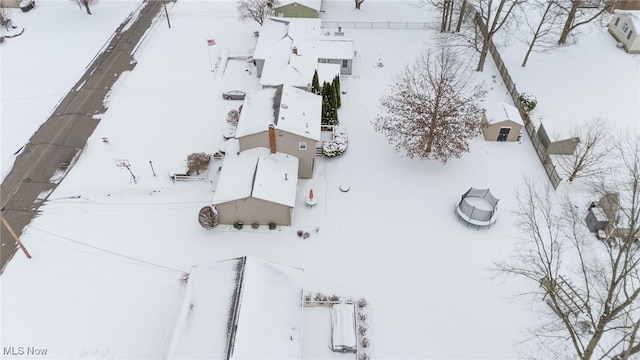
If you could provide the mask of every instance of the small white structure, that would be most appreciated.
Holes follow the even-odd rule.
[[[482,130],[485,140],[490,141],[517,141],[521,135],[521,130],[524,125],[523,121],[518,110],[515,106],[503,102],[486,105],[484,116],[482,123]]]
[[[339,303],[341,304],[334,304],[331,309],[331,322],[332,326],[331,347],[334,352],[356,352],[357,348],[355,329],[355,313],[353,304]]]
[[[614,10],[613,16],[608,28],[609,33],[617,40],[628,53],[640,53],[640,38],[639,34],[640,30],[640,10]]]
[[[301,355],[301,331],[303,308],[303,292],[304,270],[249,257],[241,257],[208,264],[194,266],[190,271],[183,301],[166,359],[299,359]]]

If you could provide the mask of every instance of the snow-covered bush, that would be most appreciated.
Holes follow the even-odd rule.
[[[259,224],[257,223],[252,223],[251,226],[252,229],[257,229],[259,228]]]
[[[243,223],[242,221],[238,221],[233,225],[237,230],[241,230],[243,227]]]
[[[274,222],[270,222],[268,225],[268,226],[270,230],[274,230],[278,227],[277,226]]]
[[[367,300],[364,298],[360,298],[357,303],[358,307],[363,308],[367,306],[368,304]]]
[[[204,153],[193,153],[188,156],[187,161],[187,165],[189,173],[194,172],[198,175],[201,170],[206,169],[211,159],[211,155]]]
[[[370,340],[368,338],[364,337],[363,337],[361,341],[361,343],[362,347],[366,348],[370,346]]]
[[[341,155],[346,151],[348,143],[348,137],[346,131],[342,128],[337,126],[333,128],[334,136],[333,141],[327,141],[323,142],[323,155],[327,157],[335,157]]]
[[[233,127],[237,127],[240,114],[240,111],[235,109],[231,109],[228,113],[226,119],[227,123]]]
[[[206,229],[210,229],[214,228],[219,225],[219,219],[218,214],[215,208],[211,206],[206,206],[201,209],[199,213],[198,220],[201,226]]]
[[[527,111],[527,112],[531,112],[536,107],[537,103],[537,98],[534,96],[530,94],[524,93],[520,93],[518,99],[523,106],[524,106]]]

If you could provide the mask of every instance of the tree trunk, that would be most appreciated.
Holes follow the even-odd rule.
[[[572,6],[570,10],[562,32],[559,40],[558,41],[558,45],[562,45],[566,44],[567,39],[570,32],[572,28],[575,18],[579,3],[577,0],[572,2]]]
[[[92,15],[89,4],[89,0],[84,0],[82,1],[84,6],[86,10],[88,15]]]
[[[478,72],[482,72],[484,68],[484,66],[488,52],[489,46],[489,42],[491,41],[490,37],[488,38],[483,40],[482,50],[481,51],[478,65],[476,71]]]
[[[361,4],[365,1],[363,0],[355,0],[355,9],[356,9],[360,10],[361,6]]]
[[[467,0],[463,0],[463,1],[461,5],[460,12],[455,32],[460,32],[461,26],[464,19],[465,9],[466,11]]]
[[[442,13],[441,24],[440,31],[441,33],[446,31],[447,25],[449,6],[450,0],[444,0],[443,4]]]
[[[449,13],[448,22],[447,31],[450,31],[451,29],[452,20],[453,16],[454,4],[454,0],[449,0]]]

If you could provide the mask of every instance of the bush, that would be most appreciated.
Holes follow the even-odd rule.
[[[323,155],[327,157],[335,157],[341,155],[346,151],[348,143],[348,138],[346,132],[343,128],[335,126],[333,132],[334,130],[334,140],[330,141],[323,142]]]
[[[359,356],[358,360],[370,360],[370,355],[366,353],[361,353]]]
[[[309,238],[310,237],[310,233],[309,232],[305,232],[302,234],[302,238],[305,239]]]
[[[278,227],[277,226],[274,222],[270,222],[268,225],[268,226],[270,230],[274,230]]]
[[[329,298],[330,301],[339,301],[339,297],[336,295],[331,295]]]
[[[365,336],[368,329],[369,328],[365,325],[359,325],[358,328],[358,332],[361,336]]]
[[[204,169],[206,169],[211,159],[211,155],[204,153],[193,153],[188,156],[187,160],[187,164],[189,173],[194,172],[199,175],[199,172]]]
[[[297,230],[297,234],[299,237],[303,237],[302,236],[304,232],[303,230]]]
[[[370,342],[368,338],[364,337],[363,337],[361,341],[361,343],[362,347],[366,348],[370,346]]]
[[[251,226],[252,229],[257,229],[259,228],[259,224],[257,223],[252,223]]]
[[[233,109],[228,112],[226,120],[230,126],[237,127],[239,119],[240,113],[240,111],[235,109]]]
[[[199,213],[198,220],[201,226],[206,229],[212,229],[219,225],[219,219],[218,214],[215,208],[211,206],[206,206],[201,209]]]
[[[235,229],[241,230],[243,227],[243,223],[242,221],[238,221],[233,225]]]
[[[364,298],[360,298],[357,303],[358,307],[363,308],[367,306],[368,304],[367,300]]]
[[[528,112],[530,112],[535,109],[536,105],[537,105],[537,101],[536,97],[530,94],[524,93],[520,93],[518,99]]]

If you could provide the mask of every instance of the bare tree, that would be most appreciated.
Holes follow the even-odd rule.
[[[531,182],[527,181],[525,189],[518,195],[518,208],[514,213],[517,227],[523,231],[524,242],[520,245],[516,256],[512,259],[495,263],[495,268],[500,275],[510,275],[528,280],[537,286],[531,294],[537,299],[544,300],[549,307],[533,339],[537,339],[540,345],[550,351],[545,358],[558,358],[559,353],[572,353],[571,357],[583,360],[598,359],[628,359],[632,355],[640,352],[640,341],[638,332],[640,319],[640,247],[637,240],[640,235],[640,142],[637,137],[631,143],[634,147],[623,147],[619,153],[623,163],[612,178],[603,181],[600,186],[594,189],[594,194],[619,192],[618,219],[614,219],[609,241],[602,242],[589,232],[583,220],[586,210],[567,197],[555,203],[551,193],[536,188]]]
[[[241,20],[253,20],[262,25],[264,21],[267,17],[275,15],[274,8],[279,5],[279,0],[240,0],[238,3],[237,9]]]
[[[214,207],[210,206],[204,206],[199,212],[198,221],[202,227],[208,230],[217,227],[219,224],[219,217],[217,211]]]
[[[561,10],[558,4],[558,0],[537,0],[531,5],[534,11],[528,12],[524,17],[524,21],[531,34],[527,42],[529,46],[524,58],[521,66],[525,67],[532,52],[537,51],[546,51],[557,46],[556,42],[550,39],[551,35],[555,35],[559,26],[561,14]],[[531,17],[536,12],[539,14],[537,22],[532,22]]]
[[[71,0],[77,3],[81,10],[83,7],[86,11],[88,15],[92,15],[92,13],[90,7],[91,5],[95,5],[98,1],[99,0]]]
[[[486,31],[482,40],[482,46],[480,52],[480,57],[476,71],[483,71],[486,59],[489,49],[489,43],[492,42],[494,35],[503,27],[511,17],[515,8],[527,0],[476,0],[477,16],[479,16]]]
[[[568,177],[568,181],[571,182],[577,178],[594,177],[598,177],[604,173],[607,169],[607,158],[612,148],[607,124],[601,118],[597,118],[581,126],[575,128],[572,132],[571,137],[581,139],[572,155],[558,155],[558,164],[561,169],[565,171]]]
[[[419,8],[422,8],[426,6],[433,6],[441,12],[440,32],[446,32],[451,30],[451,25],[453,18],[454,6],[455,0],[417,0],[413,5]]]
[[[362,2],[363,4],[365,0],[354,0],[355,2],[355,9],[356,9],[360,10],[361,8]]]
[[[227,116],[226,121],[227,119],[227,123],[233,127],[237,127],[239,119],[240,113],[241,112],[237,109],[232,109],[228,112]]]
[[[566,16],[566,20],[558,42],[558,44],[562,45],[566,44],[568,37],[572,31],[581,26],[589,23],[598,18],[608,10],[613,8],[617,0],[609,1],[611,0],[603,1],[604,5],[597,8],[585,8],[584,5],[585,0],[561,0],[557,2],[563,10]]]
[[[395,78],[388,95],[382,97],[382,103],[387,113],[379,116],[373,122],[374,128],[385,135],[391,144],[395,144],[396,151],[404,150],[409,158],[417,157],[421,159],[435,159],[444,163],[451,158],[458,158],[464,153],[469,151],[469,141],[478,135],[482,110],[478,103],[484,98],[485,92],[481,86],[471,84],[469,69],[456,59],[460,57],[450,48],[441,48],[434,51],[422,53],[413,64],[406,66]]]

